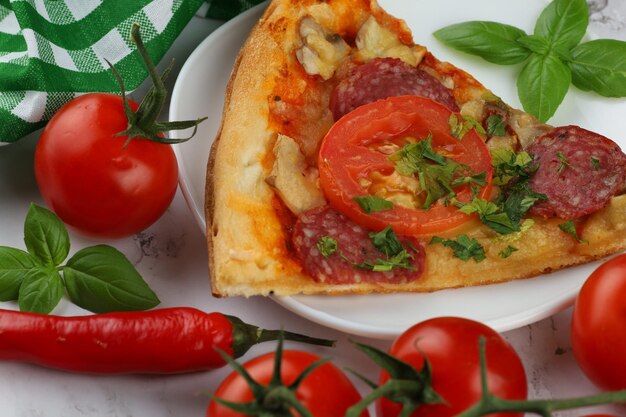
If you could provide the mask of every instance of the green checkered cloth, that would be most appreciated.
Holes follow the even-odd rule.
[[[119,88],[105,60],[115,65],[129,90],[136,88],[148,75],[134,44],[130,40],[131,25],[135,22],[140,23],[142,36],[150,55],[156,63],[160,60],[189,21],[195,14],[218,19],[227,19],[256,4],[262,0],[6,0],[0,0],[0,142],[12,142],[43,126],[64,103],[78,95],[90,92],[119,92]]]

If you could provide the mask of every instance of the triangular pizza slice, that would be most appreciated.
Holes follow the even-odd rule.
[[[217,296],[415,292],[488,284],[533,276],[602,258],[626,247],[625,195],[626,156],[612,140],[574,125],[558,127],[543,124],[525,112],[510,107],[469,74],[451,64],[439,61],[423,46],[414,44],[407,26],[369,0],[273,0],[250,35],[239,55],[228,86],[221,129],[211,151],[207,174],[206,215],[212,292]]]

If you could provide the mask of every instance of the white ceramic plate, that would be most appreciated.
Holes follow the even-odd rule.
[[[582,283],[597,264],[590,264],[531,279],[480,287],[446,290],[433,293],[359,296],[300,296],[276,298],[277,302],[295,313],[321,324],[349,333],[378,338],[393,338],[414,323],[424,319],[445,315],[463,316],[483,322],[500,331],[516,328],[549,316],[570,305]],[[170,108],[170,120],[191,119],[206,115],[210,118],[201,125],[196,138],[175,148],[179,163],[182,190],[200,226],[204,230],[204,200],[205,170],[210,146],[220,124],[224,92],[235,58],[249,31],[261,15],[264,5],[260,5],[222,26],[201,43],[185,64],[176,82]],[[468,71],[513,106],[520,107],[515,86],[515,79],[519,66],[497,66],[444,47],[430,35],[434,30],[453,23],[471,20],[492,20],[514,25],[532,33],[534,22],[546,3],[542,0],[519,2],[498,2],[491,0],[437,0],[380,0],[380,4],[394,15],[403,17],[413,31],[415,41],[425,45],[440,59],[447,60]],[[626,131],[626,105],[624,101],[611,100],[584,93],[572,88],[551,123],[555,125],[577,124],[613,138],[625,149],[626,142],[621,137]]]

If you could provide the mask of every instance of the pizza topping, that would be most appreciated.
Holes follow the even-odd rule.
[[[382,100],[359,107],[335,123],[322,142],[319,155],[320,184],[330,204],[352,220],[365,227],[376,230],[391,226],[398,233],[409,235],[431,234],[455,227],[473,218],[445,201],[452,197],[463,203],[471,201],[473,197],[488,198],[491,194],[491,157],[485,144],[472,128],[461,140],[450,136],[449,129],[450,110],[430,99],[414,96],[401,96]],[[366,213],[352,197],[374,195],[394,202],[393,207],[387,210]],[[417,189],[406,199],[389,197],[405,184],[407,193],[414,185]],[[405,183],[396,180],[400,178],[407,179]]]
[[[337,68],[350,53],[350,47],[339,35],[330,33],[321,26],[311,17],[307,16],[301,20],[299,32],[301,40],[303,45],[296,52],[296,56],[308,74],[313,75],[319,75],[325,80],[330,79],[334,74]]]
[[[573,220],[569,220],[565,222],[560,224],[559,223],[559,228],[564,232],[570,235],[579,243],[587,243],[589,242],[585,240],[580,238],[576,225]]]
[[[278,135],[274,148],[273,148],[275,159],[272,171],[266,182],[273,187],[281,199],[289,209],[296,215],[311,208],[326,204],[326,201],[321,191],[317,185],[317,173],[307,168],[305,158],[296,142],[288,136],[282,135]]]
[[[453,252],[454,256],[464,261],[467,261],[472,258],[476,263],[483,261],[486,257],[484,247],[476,240],[471,238],[464,234],[460,234],[456,239],[446,239],[436,236],[432,238],[429,244],[441,244],[450,248]]]
[[[300,215],[294,227],[293,242],[296,254],[301,261],[304,269],[315,281],[331,284],[376,283],[404,283],[416,280],[421,276],[424,268],[424,251],[422,245],[414,238],[399,238],[389,227],[377,233],[373,233],[349,220],[342,214],[329,206],[321,206],[308,211]]]
[[[330,108],[336,121],[347,113],[360,106],[378,100],[394,96],[411,95],[426,97],[439,102],[453,111],[458,111],[458,107],[450,90],[434,77],[422,70],[414,67],[398,59],[392,58],[375,58],[364,64],[354,66],[345,78],[340,81],[331,94]]]
[[[369,213],[379,211],[388,210],[393,208],[393,202],[373,195],[368,195],[364,196],[356,196],[352,198],[360,205],[364,212]]]
[[[508,246],[498,253],[498,256],[504,259],[510,257],[513,253],[514,252],[519,250],[516,247],[509,245]]]
[[[533,214],[546,218],[555,216],[564,219],[574,219],[594,212],[605,206],[613,196],[622,191],[626,181],[626,157],[617,144],[605,137],[576,126],[566,126],[557,128],[537,139],[535,143],[528,148],[528,152],[534,155],[538,168],[529,183],[532,190],[546,195],[548,200],[539,202],[531,209]],[[598,163],[590,162],[594,160]]]
[[[386,28],[378,23],[376,19],[372,16],[363,24],[357,35],[356,42],[358,50],[357,56],[363,61],[367,61],[374,58],[397,58],[410,65],[416,67],[425,55],[426,49],[423,47],[415,45],[411,46],[403,44],[398,38],[398,34]]]

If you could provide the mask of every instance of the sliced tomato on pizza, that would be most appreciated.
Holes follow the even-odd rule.
[[[432,56],[425,47],[414,44],[405,25],[368,0],[274,0],[244,45],[229,83],[220,133],[212,148],[207,174],[206,213],[212,290],[217,296],[272,294],[327,294],[426,291],[493,283],[534,276],[600,258],[626,248],[626,195],[626,156],[612,140],[577,126],[552,127],[519,110],[511,108],[469,74]]]

